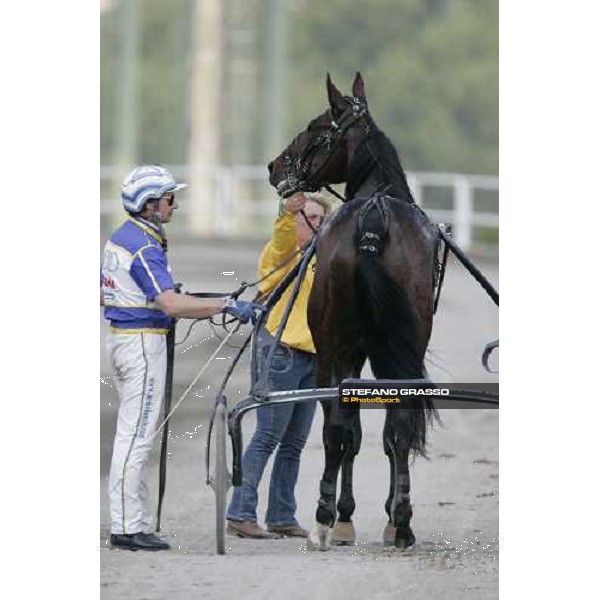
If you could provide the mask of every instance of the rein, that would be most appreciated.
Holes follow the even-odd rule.
[[[222,326],[228,333],[171,409],[175,346],[185,342],[195,324],[204,319],[194,319],[182,341],[176,343],[175,336],[176,318],[172,322],[167,339],[167,370],[164,407],[164,417],[151,439],[152,440],[162,432],[162,439],[159,464],[159,489],[156,522],[156,532],[160,531],[162,507],[166,484],[167,443],[169,435],[169,423],[172,416],[222,349],[242,325],[238,322],[230,332],[226,325],[236,320],[227,321],[223,314]],[[223,298],[230,297],[236,299],[250,287],[256,287],[263,281],[288,264],[300,253],[304,255],[302,260],[295,265],[270,295],[265,305],[267,314],[296,276],[296,285],[287,306],[283,320],[277,334],[277,341],[269,355],[267,365],[271,364],[275,348],[281,337],[282,332],[298,294],[299,288],[316,248],[317,232],[303,210],[301,214],[314,235],[312,239],[264,276],[254,282],[243,281],[237,289],[230,293],[212,292],[196,292],[187,294],[197,298]],[[214,409],[210,419],[208,434],[206,460],[207,484],[209,475],[210,441],[218,402],[224,402],[223,392],[232,373],[249,344],[257,336],[251,335],[245,340],[231,364],[219,389]],[[254,329],[257,331],[266,318],[266,314],[262,312]],[[253,371],[256,367],[256,343],[253,347]],[[175,286],[175,293],[181,293],[181,283]],[[258,300],[263,294],[258,291],[253,300]],[[212,324],[216,324],[211,316],[208,320]],[[266,387],[261,377],[262,389]]]
[[[329,184],[323,186],[328,192],[336,197],[340,200],[345,203],[347,199],[332,188]]]
[[[316,247],[316,236],[265,276],[253,283],[244,282],[231,294],[208,292],[188,294],[198,298],[218,298],[230,297],[237,298],[249,287],[254,287],[290,262],[297,254],[302,253],[304,257],[285,277],[274,292],[270,294],[264,308],[268,312],[280,297],[283,292],[297,276],[299,271],[302,272],[297,284],[298,288],[310,260],[314,254]],[[238,323],[221,342],[219,346],[196,375],[192,382],[180,397],[173,408],[169,411],[170,403],[166,406],[166,415],[153,436],[158,435],[163,428],[168,427],[169,419],[197,382],[206,369],[241,325]],[[222,386],[226,383],[234,367],[247,345],[247,340],[241,348],[240,352],[232,365]],[[257,321],[256,330],[263,323],[266,317],[264,311]],[[202,319],[195,319],[183,340],[174,345],[179,345],[186,340],[193,325]],[[297,290],[292,296],[292,301],[288,307],[288,314],[297,295]],[[236,319],[233,319],[227,323],[223,322],[223,327],[227,330],[225,326]],[[316,232],[304,214],[304,216],[312,230]],[[259,292],[254,299],[264,295]],[[282,290],[277,294],[275,293],[283,286]],[[178,292],[180,289],[180,284],[178,284]]]
[[[163,420],[151,438],[150,441],[159,434],[168,423],[171,417],[196,384],[199,379],[230,338],[239,328],[240,324],[237,325],[223,340],[208,360],[182,394],[176,403]]]
[[[314,235],[316,235],[318,231],[318,228],[315,228],[310,221],[307,216],[303,209],[300,209],[299,213],[300,212],[306,223]]]

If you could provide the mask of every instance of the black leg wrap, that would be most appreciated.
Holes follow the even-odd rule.
[[[329,497],[335,498],[336,492],[336,484],[329,481],[324,481],[323,479],[320,483],[320,494],[322,498]]]
[[[339,514],[339,521],[344,522],[351,522],[351,516],[355,509],[355,502],[353,498],[340,498],[337,505],[337,509]]]
[[[399,528],[400,527],[409,526],[413,513],[411,504],[407,500],[398,504],[397,505],[394,512],[394,525]]]
[[[328,481],[320,481],[320,497],[316,514],[316,521],[323,525],[333,526],[336,514],[335,510],[336,484]]]
[[[334,525],[335,519],[335,511],[327,507],[322,505],[320,500],[316,513],[316,519],[318,523],[331,527]]]

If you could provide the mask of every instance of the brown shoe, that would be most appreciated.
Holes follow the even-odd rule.
[[[283,525],[279,526],[271,525],[268,526],[268,532],[275,533],[281,535],[285,537],[295,537],[308,538],[309,532],[296,523],[291,525]]]
[[[282,536],[274,532],[268,532],[253,521],[241,521],[227,520],[227,533],[231,535],[235,535],[242,538],[261,539],[274,539],[279,538]]]

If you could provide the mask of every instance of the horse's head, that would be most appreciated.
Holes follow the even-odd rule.
[[[311,121],[305,130],[298,134],[288,147],[268,165],[270,175],[269,180],[281,197],[287,197],[298,191],[316,191],[325,185],[346,181],[349,158],[352,154],[352,149],[358,144],[357,139],[369,134],[373,124],[369,114],[362,76],[357,72],[352,88],[352,96],[343,96],[327,74],[327,89],[330,107],[327,111]]]

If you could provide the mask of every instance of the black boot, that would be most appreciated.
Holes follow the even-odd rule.
[[[133,551],[140,550],[148,550],[153,551],[170,549],[170,544],[160,538],[152,533],[140,533],[128,534],[111,534],[110,540],[112,546],[128,549]]]

